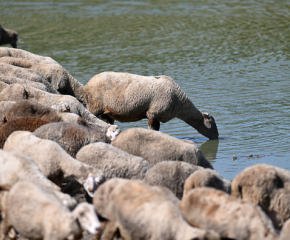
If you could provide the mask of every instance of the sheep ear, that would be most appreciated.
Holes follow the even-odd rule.
[[[211,128],[210,117],[210,115],[206,113],[203,113],[204,124],[209,130]]]

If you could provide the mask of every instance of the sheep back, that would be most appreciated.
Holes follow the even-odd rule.
[[[130,179],[143,179],[147,171],[150,167],[149,162],[140,157],[134,156],[118,148],[106,143],[100,142],[95,142],[87,145],[80,149],[76,155],[76,159],[82,162],[101,170],[105,173],[107,179],[115,177]]]
[[[103,113],[107,110],[111,112],[113,118],[121,122],[137,121],[147,117],[149,119],[157,119],[162,122],[166,122],[177,116],[180,109],[180,103],[188,99],[184,92],[180,88],[170,77],[164,76],[160,76],[156,77],[152,76],[142,76],[128,73],[112,72],[103,72],[91,78],[85,86],[84,94],[88,110],[96,116]]]
[[[199,148],[193,143],[188,143],[184,141],[161,132],[140,128],[130,128],[120,133],[120,134],[113,142],[112,140],[112,145],[121,149],[133,155],[139,156],[143,158],[153,165],[165,160],[182,161],[201,166],[207,168],[213,168],[209,161],[205,157]]]
[[[0,128],[0,148],[3,148],[5,142],[9,135],[15,131],[21,130],[26,131],[30,131],[32,132],[43,125],[50,123],[51,122],[42,119],[34,118],[17,118],[3,124],[2,125]]]
[[[147,184],[154,186],[161,186],[169,188],[180,200],[183,194],[184,184],[187,178],[194,172],[204,168],[185,162],[173,161],[164,161],[159,163],[158,163],[150,169],[146,173],[144,180]]]
[[[91,143],[100,141],[110,143],[110,139],[106,136],[106,132],[102,129],[98,130],[79,125],[73,123],[59,122],[54,123],[50,123],[41,127],[37,129],[34,133],[37,137],[44,139],[48,139],[56,142],[69,154],[73,157],[75,157],[77,153],[82,147]]]

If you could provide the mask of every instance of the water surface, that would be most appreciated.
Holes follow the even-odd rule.
[[[290,60],[290,1],[263,1],[259,0],[239,1],[201,1],[179,0],[111,1],[70,0],[62,1],[4,1],[0,2],[1,24],[5,27],[15,29],[24,41],[19,48],[44,56],[50,56],[61,64],[77,79],[85,85],[95,74],[105,71],[117,71],[134,73],[142,75],[168,75],[176,81],[191,99],[197,108],[214,116],[220,133],[220,140],[209,141],[194,129],[177,119],[161,125],[161,131],[176,137],[193,140],[201,149],[214,166],[224,177],[231,179],[245,168],[258,163],[266,163],[290,170],[289,148],[290,144],[290,74],[289,70]],[[147,127],[146,120],[133,123],[117,123],[123,130],[130,127]],[[233,159],[234,154],[238,159]]]

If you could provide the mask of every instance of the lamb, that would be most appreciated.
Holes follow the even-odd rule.
[[[282,231],[281,229],[281,233],[279,239],[280,240],[288,240],[290,235],[290,220],[287,220],[283,226]]]
[[[179,207],[184,216],[192,226],[198,227],[204,229],[212,229],[220,234],[221,238],[227,238],[239,240],[258,240],[256,239],[273,240],[278,238],[278,237],[270,220],[267,216],[261,209],[261,208],[253,204],[234,197],[220,190],[212,188],[204,188],[202,187],[193,189],[185,195],[183,197],[180,203]]]
[[[62,200],[63,204],[67,206],[68,208],[72,208],[76,206],[76,201],[67,194],[60,192],[51,181],[47,179],[33,160],[27,156],[17,152],[10,152],[4,151],[0,149],[0,186],[13,186],[16,182],[25,180],[26,181],[30,181],[40,186],[48,191],[52,191]],[[0,201],[0,205],[2,204]]]
[[[12,187],[6,196],[5,205],[5,218],[1,225],[1,240],[5,238],[12,227],[23,236],[30,239],[58,240],[73,239],[80,239],[83,229],[95,235],[100,233],[101,227],[96,211],[93,205],[86,203],[79,204],[72,212],[66,207],[62,203],[59,199],[53,192],[47,191],[28,181],[19,181]]]
[[[97,130],[76,124],[72,123],[60,122],[54,122],[56,123],[51,123],[44,125],[33,132],[35,136],[44,139],[48,139],[56,142],[70,155],[75,158],[76,154],[82,147],[91,143],[100,141],[104,142],[109,143],[111,142],[110,138],[106,135],[106,132],[102,129]]]
[[[50,123],[47,121],[42,119],[34,118],[18,118],[3,124],[0,128],[0,148],[2,149],[6,140],[10,134],[17,130],[34,131],[41,126]]]
[[[40,169],[45,176],[57,185],[60,186],[64,181],[71,180],[76,180],[79,184],[83,186],[90,196],[92,196],[97,187],[106,180],[104,173],[100,170],[96,168],[83,163],[73,158],[68,154],[56,143],[50,140],[42,139],[36,137],[33,133],[25,131],[16,131],[9,136],[5,143],[3,150],[8,151],[12,151],[19,152],[33,159]],[[88,189],[86,182],[88,178],[93,178],[93,187]]]
[[[165,123],[176,117],[182,120],[197,130],[201,134],[211,139],[218,139],[218,130],[214,118],[209,114],[200,112],[186,95],[174,81],[169,76],[142,76],[128,73],[112,72],[104,72],[93,76],[85,86],[84,93],[88,110],[97,116],[106,116],[110,123],[113,123],[113,119],[122,122],[126,122],[137,121],[146,118],[148,119],[148,129],[159,130],[161,122]]]
[[[127,240],[131,239],[138,240],[155,240],[160,239],[167,240],[184,239],[182,240],[199,239],[219,239],[219,235],[212,231],[206,231],[192,227],[186,222],[178,209],[178,207],[172,198],[176,200],[175,196],[167,190],[160,187],[152,187],[139,180],[130,180],[118,178],[113,178],[101,185],[96,192],[93,199],[94,204],[100,213],[108,217],[110,219],[105,228],[101,239],[110,240],[119,234],[122,239]]]
[[[80,117],[76,114],[65,112],[60,112],[52,108],[39,103],[27,100],[21,100],[23,101],[19,101],[14,104],[3,113],[0,119],[0,125],[6,122],[8,122],[16,118],[30,117],[42,119],[51,122],[62,122],[60,121],[66,122],[77,123],[77,124],[86,126],[86,122]]]
[[[159,162],[166,160],[182,161],[201,166],[207,168],[213,168],[209,161],[205,157],[199,149],[193,142],[185,141],[181,140],[164,133],[152,130],[145,129],[141,128],[130,128],[122,132],[112,141],[112,145],[121,149],[133,155],[141,157],[148,161],[151,165],[155,165]]]
[[[0,57],[0,63],[5,63],[19,67],[33,70],[42,74],[48,81],[59,93],[64,94],[70,95],[76,97],[81,103],[85,105],[84,96],[83,98],[84,92],[84,86],[80,83],[68,73],[68,71],[64,69],[61,65],[57,64],[44,64],[36,63],[32,61],[26,59],[10,57]]]
[[[182,198],[183,192],[184,184],[187,178],[193,173],[204,168],[185,162],[173,161],[164,161],[157,164],[147,171],[144,179],[145,183],[146,183],[152,186],[161,186],[169,188],[180,200]]]
[[[23,43],[23,40],[19,38],[17,32],[13,30],[3,28],[0,24],[0,45],[9,44],[14,48],[17,48],[17,42]]]
[[[14,101],[0,101],[0,117],[10,108],[17,102]]]
[[[50,57],[46,57],[35,54],[32,53],[21,49],[17,49],[5,47],[1,47],[0,50],[0,57],[13,57],[17,58],[26,59],[32,61],[36,63],[49,64],[58,64],[57,62]]]
[[[87,145],[80,149],[76,155],[76,159],[84,163],[94,167],[101,170],[105,173],[107,179],[116,177],[130,179],[143,179],[146,173],[150,167],[150,165],[147,161],[140,157],[134,156],[128,153],[109,144],[101,142],[95,142]]]
[[[30,86],[41,90],[44,91],[56,94],[59,94],[49,83],[45,81],[43,82],[37,82],[32,81],[22,78],[10,76],[5,76],[7,75],[0,74],[0,80],[2,84],[5,83],[6,85],[7,86],[14,83],[18,83],[24,86]],[[2,67],[3,65],[4,64],[0,64]],[[2,88],[1,92],[3,90]]]
[[[236,176],[233,180],[232,184],[231,193],[233,196],[242,198],[243,200],[252,202],[258,205],[266,212],[273,222],[275,227],[279,230],[283,225],[284,221],[290,218],[290,172],[284,169],[265,164],[258,164],[247,168]]]
[[[218,189],[225,192],[229,194],[231,193],[231,181],[223,178],[218,172],[212,169],[200,169],[200,170],[193,172],[186,180],[184,184],[184,190],[183,194],[186,195],[191,189],[199,187],[212,187],[216,189]]]
[[[0,68],[1,76],[6,76],[5,78],[1,77],[1,78],[5,80],[7,84],[19,83],[20,84],[27,86],[27,85],[35,87],[35,83],[40,83],[44,84],[49,91],[50,93],[59,94],[59,92],[55,89],[52,86],[44,76],[35,70],[27,69],[15,66],[5,63],[0,63]],[[18,80],[21,79],[23,80]]]
[[[77,99],[72,96],[68,95],[58,95],[49,93],[30,87],[25,87],[19,84],[11,84],[3,90],[0,94],[0,101],[15,101],[28,100],[37,102],[50,107],[56,105],[56,104],[66,102],[69,106],[71,114],[72,112],[82,117],[87,123],[88,127],[95,128],[99,129],[100,128],[107,130],[108,136],[110,136],[112,140],[121,132],[117,125],[110,125],[99,119],[89,112]]]

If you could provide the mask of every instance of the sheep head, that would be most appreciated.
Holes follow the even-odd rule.
[[[202,118],[197,128],[198,132],[207,137],[211,140],[219,139],[218,138],[219,134],[218,131],[214,118],[209,114],[207,113],[202,113]]]
[[[90,197],[93,197],[95,192],[101,183],[102,184],[106,179],[104,175],[103,174],[100,178],[100,174],[95,175],[91,173],[88,176],[88,177],[83,185],[86,191]]]
[[[91,204],[84,202],[82,203],[81,203],[76,207],[72,213],[76,217],[79,222],[82,229],[83,230],[87,231],[91,234],[96,235],[101,235],[102,230],[100,221],[108,221],[108,219],[102,215],[97,212],[95,206]]]
[[[112,125],[107,129],[106,136],[110,138],[112,142],[121,132],[121,131],[117,125]]]

